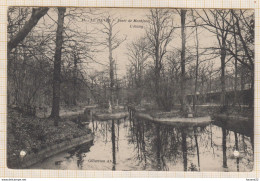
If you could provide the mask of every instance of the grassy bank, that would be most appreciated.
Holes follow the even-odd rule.
[[[21,159],[19,158],[21,150],[25,151],[28,155],[32,153],[36,154],[41,150],[53,145],[76,138],[87,135],[87,134],[91,133],[91,130],[80,126],[74,122],[75,118],[75,115],[63,117],[59,123],[59,127],[55,127],[52,119],[46,118],[39,118],[34,116],[26,115],[14,109],[8,108],[7,125],[7,163]]]
[[[197,105],[196,108],[196,114],[194,114],[195,117],[212,116],[220,114],[223,114],[227,116],[231,116],[233,115],[239,117],[243,117],[251,119],[253,119],[253,116],[254,112],[252,108],[244,107],[241,108],[237,106],[235,107],[229,106],[225,112],[221,112],[221,107],[217,105]],[[129,106],[135,109],[139,112],[148,114],[156,118],[164,118],[179,117],[183,117],[183,115],[181,111],[181,106],[177,105],[169,111],[165,111],[161,109],[157,106],[153,104],[147,104],[149,105],[135,106]]]

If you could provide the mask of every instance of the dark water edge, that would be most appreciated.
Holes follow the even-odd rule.
[[[226,123],[226,121],[217,120],[210,124],[202,126],[173,126],[141,120],[132,119],[132,120],[128,119],[124,120],[94,121],[89,125],[95,136],[93,144],[87,144],[76,147],[68,151],[61,153],[49,158],[44,161],[33,166],[30,168],[53,169],[76,170],[133,170],[176,171],[215,171],[219,172],[223,171],[234,172],[247,172],[252,171],[254,163],[253,136],[253,131],[251,126],[242,124],[231,125]],[[239,156],[235,158],[234,153],[235,149],[239,151]]]

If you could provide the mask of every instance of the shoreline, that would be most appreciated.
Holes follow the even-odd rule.
[[[77,119],[81,112],[82,111],[77,111],[73,113],[61,116],[61,119],[58,126],[54,126],[54,121],[50,118],[41,118],[34,116],[24,114],[14,109],[8,109],[7,120],[7,164],[8,168],[12,169],[21,168],[25,168],[43,160],[58,153],[79,145],[89,142],[93,141],[94,136],[93,135],[91,129],[83,125],[78,124]],[[23,159],[19,158],[22,150],[26,153]]]
[[[155,122],[167,123],[172,124],[198,124],[209,123],[214,121],[217,119],[221,119],[230,122],[230,121],[239,122],[249,122],[253,119],[249,116],[241,116],[240,114],[230,113],[219,113],[215,111],[213,107],[207,106],[198,106],[200,110],[199,111],[199,116],[191,118],[181,117],[176,109],[168,112],[160,112],[161,111],[155,109],[151,111],[152,110],[146,110],[143,108],[138,108],[134,106],[130,105],[129,104],[128,108],[130,116],[137,116],[135,117],[146,119]],[[165,117],[161,117],[161,113],[167,114],[167,116]],[[205,118],[209,116],[211,120]],[[199,120],[199,119],[203,119],[204,120]]]
[[[94,138],[93,134],[88,134],[88,135],[72,139],[73,140],[67,140],[55,145],[52,145],[42,150],[36,154],[33,153],[25,156],[23,160],[18,160],[10,161],[7,165],[8,168],[11,169],[27,169],[27,168],[44,160],[61,152],[68,150],[72,148],[83,144],[92,142]]]

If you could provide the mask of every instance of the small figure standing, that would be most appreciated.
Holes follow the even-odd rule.
[[[119,105],[118,102],[118,98],[116,101],[116,107],[115,105],[116,109],[118,109]]]
[[[187,117],[189,118],[193,118],[193,112],[190,105],[188,103],[187,106]]]
[[[112,108],[110,100],[109,100],[108,113],[112,113]]]

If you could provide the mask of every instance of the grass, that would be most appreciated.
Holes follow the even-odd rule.
[[[89,134],[92,130],[82,127],[78,127],[80,126],[67,117],[61,120],[56,128],[54,125],[54,121],[48,118],[39,118],[34,116],[26,115],[14,109],[8,108],[7,125],[7,162],[13,160],[19,159],[20,150],[24,150],[28,154],[32,153],[32,152],[36,153],[42,149],[46,148],[49,146],[60,143],[66,140],[70,140],[74,138],[80,137],[84,135]]]

